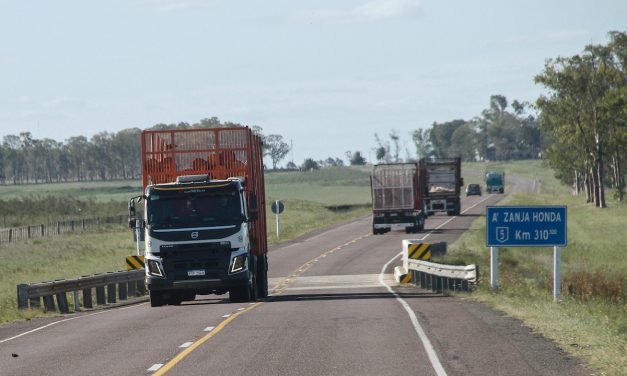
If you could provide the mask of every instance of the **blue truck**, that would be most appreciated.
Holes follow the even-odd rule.
[[[501,171],[488,171],[485,176],[486,188],[486,193],[504,193],[505,172]]]

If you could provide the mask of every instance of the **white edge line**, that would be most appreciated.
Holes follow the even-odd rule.
[[[53,322],[19,334],[12,337],[0,340],[0,344],[19,338],[25,335],[33,333],[39,331],[57,324],[69,321],[88,317],[114,311],[120,309],[127,309],[132,308],[143,305],[148,303],[142,303],[134,305],[112,309],[105,310],[84,315],[68,318]]]
[[[426,352],[434,370],[438,376],[445,376],[447,375],[440,361],[434,348],[419,322],[415,313],[406,301],[397,294],[383,279],[385,271],[390,264],[404,253],[401,251],[391,259],[383,266],[379,275],[379,283],[385,287],[396,299],[403,307],[408,314],[415,330],[422,342]],[[437,230],[444,226],[457,217],[455,215],[436,227],[434,230]],[[463,214],[489,198],[489,195],[486,198],[476,203],[463,211]],[[433,230],[422,237],[420,240],[424,240],[433,233]]]

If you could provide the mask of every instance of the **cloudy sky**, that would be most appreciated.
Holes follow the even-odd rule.
[[[294,146],[293,157],[298,164],[305,158],[344,157],[346,150],[360,150],[368,158],[375,145],[374,133],[384,137],[395,129],[412,153],[410,131],[430,126],[434,122],[471,118],[487,107],[490,95],[502,94],[509,98],[533,102],[542,91],[532,80],[542,69],[546,59],[579,53],[587,43],[606,43],[608,30],[627,30],[627,0],[482,1],[448,0],[248,0],[184,0],[18,1],[0,0],[0,136],[28,131],[38,138],[51,138],[61,141],[80,134],[89,137],[104,131],[113,132],[132,127],[146,128],[158,123],[196,122],[202,118],[217,116],[221,120],[261,126],[266,134],[280,134]]]

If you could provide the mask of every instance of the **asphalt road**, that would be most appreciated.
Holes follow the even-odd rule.
[[[485,205],[495,203],[500,195],[463,197],[462,215],[455,217],[436,215],[429,218],[424,232],[410,235],[400,232],[372,236],[370,218],[362,218],[277,247],[269,255],[272,298],[265,302],[232,304],[223,296],[203,296],[179,306],[150,307],[147,303],[15,323],[0,326],[0,375],[355,375],[587,375],[591,372],[563,353],[551,342],[533,333],[519,322],[478,303],[431,293],[414,286],[398,286],[392,276],[394,266],[399,265],[402,239],[422,239],[428,242],[453,242],[477,218],[485,213]],[[533,190],[533,184],[520,182],[518,189]]]

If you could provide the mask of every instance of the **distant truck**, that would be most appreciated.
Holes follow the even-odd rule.
[[[424,193],[427,215],[431,215],[437,212],[446,212],[448,216],[459,215],[461,208],[461,202],[460,198],[461,188],[464,184],[461,175],[461,158],[441,158],[437,159],[429,158],[424,158],[419,161],[420,168],[424,173]]]
[[[373,217],[373,234],[383,234],[392,230],[403,230],[407,233],[416,233],[424,230],[426,215],[424,204],[420,170],[418,163],[400,163],[398,164],[381,164],[373,166],[371,177],[371,186]]]
[[[229,292],[230,302],[252,301],[268,296],[268,272],[264,182],[261,138],[246,127],[229,128],[143,131],[141,135],[143,194],[129,201],[129,225],[145,237],[145,279],[152,307],[194,300],[197,294],[222,294]],[[136,205],[143,200],[144,214],[137,215]]]
[[[488,171],[485,176],[486,188],[486,193],[504,193],[505,172],[501,171]]]

